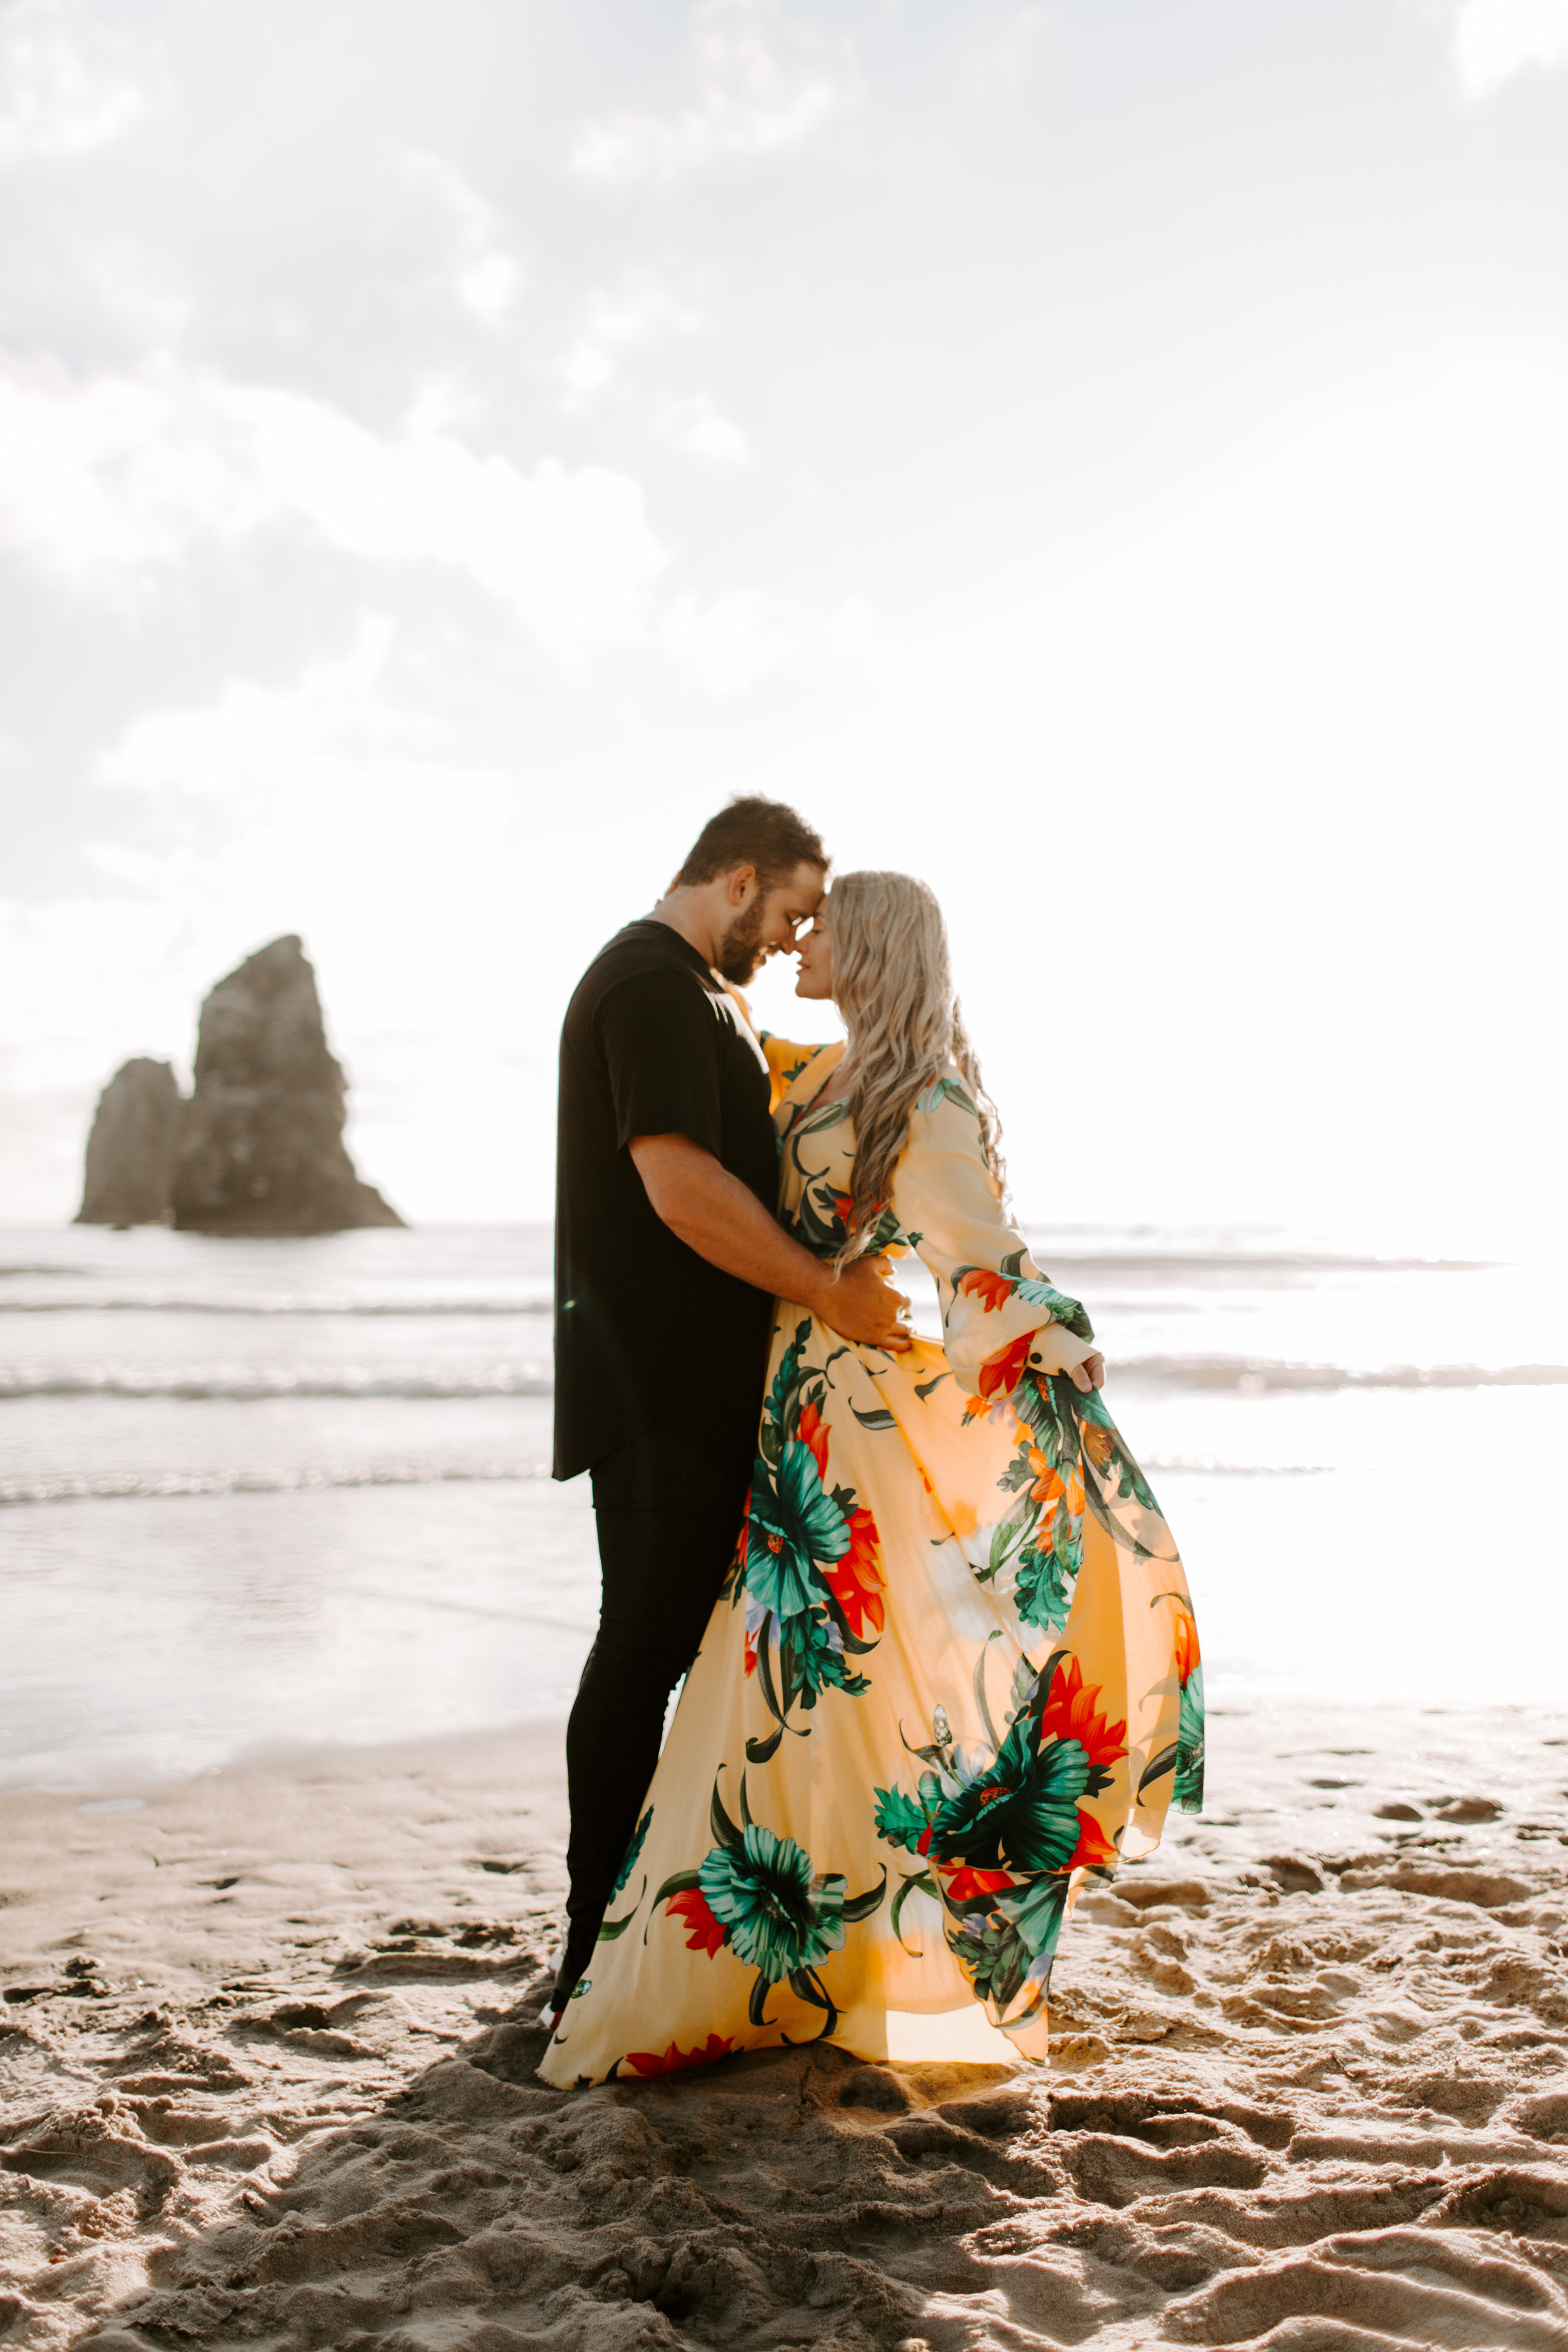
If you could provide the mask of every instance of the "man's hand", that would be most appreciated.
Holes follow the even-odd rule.
[[[1081,1364],[1071,1368],[1069,1375],[1076,1388],[1081,1392],[1088,1393],[1103,1386],[1105,1369],[1103,1355],[1096,1351],[1084,1360]]]
[[[843,1338],[890,1352],[908,1350],[912,1341],[909,1297],[893,1288],[887,1278],[890,1261],[882,1255],[852,1260],[811,1304],[820,1318]]]

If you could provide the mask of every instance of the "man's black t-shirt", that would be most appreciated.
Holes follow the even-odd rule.
[[[696,950],[668,924],[650,918],[630,923],[602,950],[579,982],[565,1016],[561,1044],[557,1185],[554,1476],[572,1477],[630,1438],[668,1432],[724,1463],[752,1443],[760,1408],[772,1302],[766,1294],[712,1265],[678,1238],[656,1213],[627,1148],[634,1136],[680,1132],[710,1152],[773,1213],[778,1181],[766,1059],[728,992]]]

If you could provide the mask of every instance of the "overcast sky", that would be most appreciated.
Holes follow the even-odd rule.
[[[1439,1238],[1555,1211],[1560,1201],[1568,500],[1568,0],[14,0],[0,10],[0,1218],[68,1217],[96,1090],[131,1053],[189,1061],[200,994],[268,938],[302,932],[353,1087],[352,1139],[363,1171],[421,1220],[549,1213],[555,1029],[575,975],[603,939],[654,899],[703,818],[734,789],[781,793],[817,822],[839,864],[905,866],[939,890],[1025,1212],[1041,1219],[1337,1221]],[[773,1026],[825,1034],[771,976],[758,1000]]]

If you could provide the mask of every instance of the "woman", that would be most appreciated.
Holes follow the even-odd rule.
[[[1185,1579],[1163,1519],[1095,1391],[1100,1365],[1084,1310],[1042,1279],[1004,1205],[997,1129],[952,992],[944,926],[933,893],[913,877],[874,872],[844,876],[800,949],[799,995],[837,1001],[847,1045],[791,1047],[768,1039],[782,1150],[780,1219],[819,1256],[917,1251],[936,1279],[946,1339],[897,1355],[849,1344],[789,1301],[776,1308],[753,1483],[731,1576],[689,1675],[595,1953],[539,2070],[560,2086],[663,2074],[747,2048],[826,2038],[867,2058],[1046,2056],[1048,1976],[1071,1886],[1152,1849],[1168,1804],[1202,1802],[1202,1676]]]

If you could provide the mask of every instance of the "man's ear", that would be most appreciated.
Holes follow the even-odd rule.
[[[757,870],[753,865],[748,864],[733,868],[729,877],[728,895],[731,907],[739,908],[746,898],[749,889],[758,882]]]

